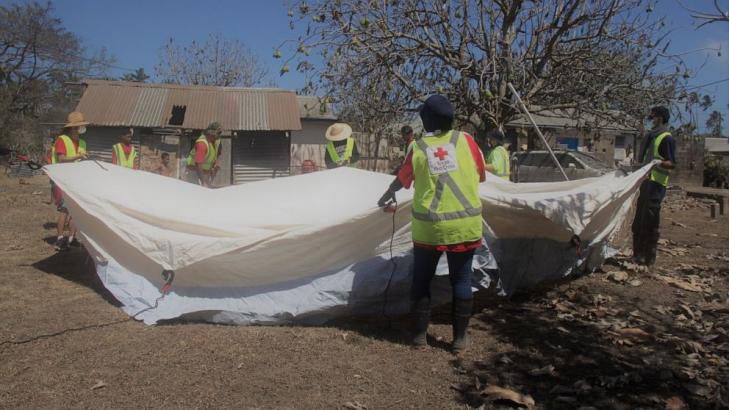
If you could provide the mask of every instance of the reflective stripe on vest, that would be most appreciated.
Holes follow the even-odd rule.
[[[332,161],[338,164],[350,159],[352,155],[354,147],[354,140],[352,137],[348,137],[344,154],[343,158],[339,156],[339,155],[333,142],[329,141],[326,146],[326,149]]]
[[[135,160],[137,155],[135,147],[131,144],[131,150],[129,156],[130,157],[126,157],[122,143],[118,143],[113,146],[113,149],[115,152],[117,160],[117,164],[123,167],[133,169]]]
[[[502,146],[498,146],[491,150],[488,157],[487,162],[494,166],[496,175],[505,180],[509,180],[510,174],[510,163],[508,151]]]
[[[667,188],[670,174],[670,170],[660,167],[660,165],[655,165],[652,169],[650,175],[650,180],[659,184]],[[666,131],[658,135],[654,140],[652,152],[652,159],[656,159],[665,160],[665,158],[660,155],[659,149],[660,145],[665,138],[671,135],[670,132]]]
[[[415,190],[412,211],[412,237],[415,242],[436,245],[446,245],[479,240],[482,235],[481,202],[478,192],[479,174],[468,142],[460,132],[452,131],[441,136],[422,138],[414,143],[412,156]],[[432,172],[433,166],[449,164],[436,172]],[[434,158],[428,158],[429,152]],[[455,152],[449,153],[453,148]]]
[[[195,166],[196,147],[197,143],[202,142],[206,145],[206,156],[202,164],[202,169],[208,171],[212,168],[214,164],[217,159],[217,154],[219,150],[221,140],[217,139],[212,147],[205,135],[201,135],[195,142],[195,143],[187,158],[187,166]]]
[[[60,135],[53,145],[51,151],[51,163],[54,164],[58,163],[58,159],[55,147],[59,138],[63,142],[66,150],[65,157],[76,157],[82,154],[86,154],[86,145],[85,140],[79,138],[78,145],[78,153],[72,139],[65,135]]]

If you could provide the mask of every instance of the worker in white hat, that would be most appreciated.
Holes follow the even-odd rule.
[[[359,153],[354,138],[352,138],[352,129],[347,123],[333,123],[326,131],[325,137],[328,141],[326,145],[325,161],[327,168],[331,169],[343,166],[350,166],[356,163],[359,159]]]

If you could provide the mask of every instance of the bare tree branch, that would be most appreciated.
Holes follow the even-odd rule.
[[[716,12],[715,13],[709,12],[704,12],[689,8],[684,5],[681,0],[676,0],[682,8],[694,14],[690,16],[697,20],[702,21],[697,27],[697,29],[709,24],[719,22],[729,22],[729,11],[724,11],[720,6],[718,0],[714,0],[714,4]]]
[[[427,95],[438,92],[446,95],[457,105],[460,121],[481,130],[504,125],[520,114],[511,104],[506,84],[511,81],[536,112],[564,109],[593,114],[589,118],[619,118],[623,123],[643,117],[644,106],[672,102],[692,75],[679,56],[670,54],[664,20],[650,14],[645,0],[557,0],[545,2],[527,2],[516,0],[406,0],[390,1],[323,0],[315,2],[298,2],[297,13],[291,13],[291,27],[306,26],[306,31],[296,41],[284,42],[273,54],[281,57],[281,49],[295,44],[297,48],[286,59],[284,67],[294,60],[299,60],[298,68],[310,78],[304,91],[318,91],[355,105],[363,112],[378,114],[381,121],[391,114],[412,112]],[[323,64],[309,63],[309,52],[318,50]],[[377,95],[362,95],[375,90]]]
[[[160,51],[160,61],[155,68],[155,72],[164,82],[178,84],[251,87],[261,84],[267,78],[268,70],[252,52],[239,41],[225,39],[219,34],[211,34],[203,44],[196,41],[184,46],[177,45],[172,38]]]

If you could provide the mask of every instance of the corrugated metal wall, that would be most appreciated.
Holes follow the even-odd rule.
[[[239,132],[237,136],[233,136],[232,149],[232,183],[239,184],[290,175],[290,139],[285,132]]]

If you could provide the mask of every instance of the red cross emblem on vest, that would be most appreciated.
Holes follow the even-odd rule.
[[[438,149],[434,152],[434,156],[438,157],[440,161],[444,160],[444,158],[448,155],[448,151],[442,149],[442,147],[438,147]]]

